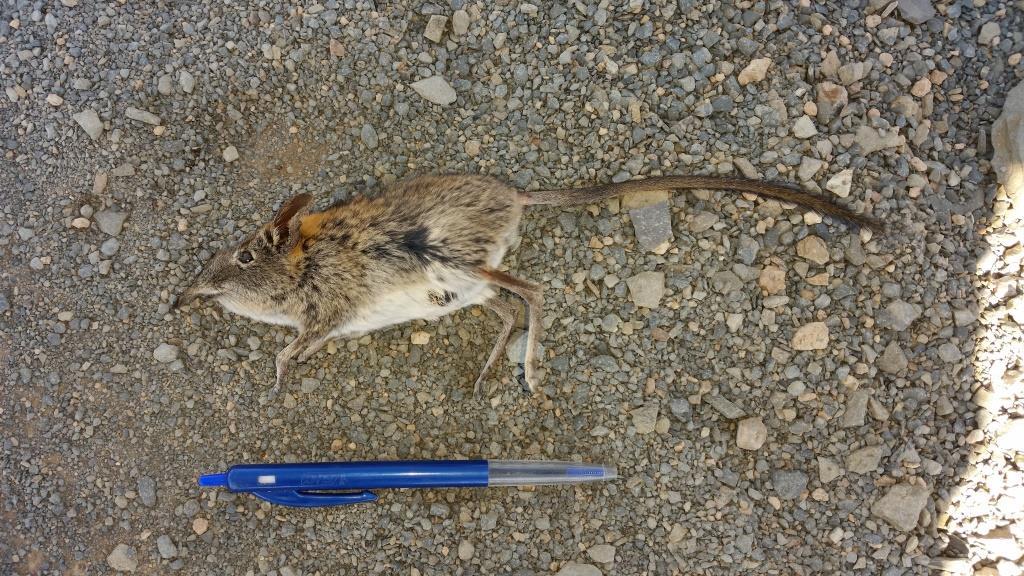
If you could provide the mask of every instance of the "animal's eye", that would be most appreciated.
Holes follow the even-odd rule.
[[[243,264],[247,264],[253,261],[253,256],[250,251],[246,250],[245,251],[239,252],[237,256],[238,261]]]

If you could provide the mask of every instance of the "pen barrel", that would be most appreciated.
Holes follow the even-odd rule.
[[[513,461],[491,460],[488,464],[488,486],[512,486],[565,484],[612,480],[617,479],[617,472],[614,467],[599,464],[553,461]]]
[[[227,473],[227,487],[234,491],[247,491],[292,489],[305,491],[326,490],[344,491],[395,488],[484,487],[488,486],[488,462],[484,460],[433,460],[425,461],[337,462],[296,464],[240,465],[232,467]]]

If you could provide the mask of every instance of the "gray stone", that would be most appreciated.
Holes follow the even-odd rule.
[[[172,79],[170,75],[163,75],[158,79],[157,90],[161,95],[170,95],[173,91],[173,83]]]
[[[179,84],[184,92],[189,94],[193,92],[196,82],[194,77],[191,73],[186,70],[182,70],[179,74]]]
[[[977,40],[980,45],[985,46],[991,45],[993,41],[1001,32],[999,23],[994,21],[989,21],[983,25],[980,29]]]
[[[887,494],[875,502],[871,508],[872,514],[888,523],[903,532],[910,532],[916,528],[921,514],[928,502],[930,490],[924,486],[905,484],[898,484],[890,488]]]
[[[431,15],[424,30],[424,36],[433,42],[440,43],[443,37],[447,24],[447,17],[440,15]]]
[[[808,480],[807,475],[801,471],[783,470],[774,470],[771,475],[772,483],[778,497],[784,500],[794,500],[800,497],[806,487]]]
[[[842,198],[848,197],[852,186],[853,169],[844,169],[829,179],[826,183],[825,188],[831,192]]]
[[[168,535],[162,535],[157,538],[156,542],[159,554],[164,559],[171,559],[177,556],[178,551],[174,543]]]
[[[138,494],[143,505],[147,507],[153,507],[156,503],[157,497],[155,481],[149,477],[140,477],[137,483]]]
[[[922,310],[919,305],[906,302],[902,300],[893,300],[878,316],[878,322],[879,326],[901,332],[910,327],[922,314]]]
[[[828,263],[830,259],[830,255],[826,243],[819,236],[809,235],[798,242],[796,248],[797,254],[801,257],[819,265],[824,265]]]
[[[710,284],[713,290],[721,294],[728,294],[737,291],[743,287],[743,282],[736,274],[728,270],[716,272],[712,275]]]
[[[597,544],[587,549],[587,553],[590,558],[596,562],[604,564],[614,563],[616,550],[615,546],[608,544]]]
[[[170,363],[177,359],[179,348],[176,346],[166,343],[162,343],[154,350],[153,355],[154,359],[161,363]]]
[[[626,280],[632,302],[638,307],[653,308],[657,308],[665,291],[665,275],[661,272],[642,272],[633,276]]]
[[[118,251],[120,246],[119,240],[115,237],[111,237],[106,240],[101,244],[100,249],[101,253],[107,256],[111,256],[115,255]]]
[[[570,562],[562,567],[554,576],[602,576],[602,571],[592,564],[579,564],[574,562]]]
[[[104,210],[94,214],[94,219],[101,231],[109,235],[114,236],[118,235],[122,230],[128,214],[108,210]]]
[[[433,103],[444,106],[455,102],[457,98],[456,92],[445,79],[439,76],[432,76],[416,82],[410,85],[421,97]]]
[[[92,140],[96,140],[101,136],[104,129],[104,125],[95,111],[87,108],[71,116],[87,134]]]
[[[948,342],[939,346],[938,351],[938,355],[941,360],[947,363],[954,363],[959,361],[963,358],[963,354],[957,346]]]
[[[905,138],[894,130],[889,130],[881,133],[876,129],[866,125],[862,125],[858,129],[854,137],[855,143],[859,145],[863,154],[867,155],[884,149],[893,148],[901,146],[905,143]]]
[[[746,415],[744,410],[734,403],[720,396],[714,395],[705,395],[702,400],[708,404],[724,417],[731,420],[742,418]]]
[[[875,363],[878,368],[884,372],[892,374],[896,374],[906,369],[908,365],[908,361],[898,342],[894,339],[886,347],[882,355],[878,357]]]
[[[125,544],[118,544],[109,554],[106,559],[108,566],[118,572],[134,572],[138,566],[138,561],[136,549]]]
[[[865,446],[849,454],[846,459],[846,469],[850,472],[860,474],[865,474],[873,472],[878,468],[883,452],[883,448],[881,445]]]
[[[669,404],[670,411],[676,419],[683,423],[689,423],[692,419],[692,409],[689,402],[685,399],[679,398],[671,400]]]
[[[659,406],[656,401],[652,401],[638,408],[634,409],[631,413],[633,424],[638,434],[647,434],[653,432],[656,426],[659,410]]]
[[[125,115],[130,119],[156,126],[156,125],[160,125],[161,121],[158,116],[150,112],[133,107],[128,107],[126,110]]]
[[[848,102],[848,93],[847,88],[829,81],[825,81],[818,84],[816,88],[817,120],[824,124],[831,122],[831,120],[840,115]]]
[[[819,475],[819,479],[821,483],[826,484],[834,480],[842,475],[842,470],[839,465],[829,458],[825,457],[818,457],[817,460]]]
[[[1020,202],[1019,198],[1024,195],[1024,81],[1008,92],[1000,115],[992,126],[991,135],[993,155],[991,164],[997,179],[1005,187],[1007,198],[1017,198],[1013,208]]]
[[[235,162],[239,157],[239,153],[236,147],[232,145],[230,145],[223,149],[222,156],[223,160],[227,163]]]
[[[852,392],[847,401],[845,410],[842,417],[842,427],[847,428],[860,426],[864,424],[868,401],[870,394],[869,390],[860,389]]]
[[[817,130],[812,119],[808,115],[804,115],[797,119],[792,128],[792,132],[795,137],[802,139],[807,139],[817,135]]]
[[[661,202],[656,204],[635,208],[629,211],[638,243],[647,251],[657,251],[663,249],[665,244],[674,238],[671,223],[671,214],[667,202]]]
[[[377,148],[379,143],[378,135],[374,127],[367,123],[362,126],[360,135],[365,146],[371,150]]]
[[[898,0],[898,7],[901,18],[909,23],[919,25],[936,16],[937,12],[933,6],[931,0]]]
[[[456,10],[453,14],[451,19],[453,35],[457,36],[461,36],[467,33],[470,25],[470,18],[468,13],[464,10]]]

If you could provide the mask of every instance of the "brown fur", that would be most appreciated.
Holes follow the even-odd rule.
[[[542,290],[534,284],[495,270],[515,237],[524,205],[542,204],[566,205],[595,202],[634,191],[703,188],[736,190],[794,203],[855,224],[875,227],[878,223],[818,197],[787,186],[740,179],[696,176],[665,177],[578,189],[520,192],[492,178],[480,176],[430,176],[411,179],[388,188],[380,196],[337,203],[320,212],[307,213],[312,197],[303,193],[285,202],[270,223],[235,247],[220,251],[179,299],[181,305],[198,296],[212,296],[229,310],[263,321],[294,326],[300,335],[277,356],[278,384],[292,359],[306,360],[334,335],[350,335],[365,327],[369,331],[402,320],[403,306],[424,312],[413,317],[433,318],[470,304],[487,304],[506,325],[477,382],[478,387],[510,332],[514,314],[497,292],[504,289],[524,299],[529,317],[525,380],[532,390],[536,384],[536,351],[539,345]]]

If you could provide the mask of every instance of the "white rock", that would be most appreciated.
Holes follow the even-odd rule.
[[[792,131],[794,136],[798,138],[805,139],[815,136],[817,134],[817,130],[812,119],[805,114],[798,119],[793,125]]]
[[[828,346],[829,340],[829,330],[827,326],[824,322],[812,322],[799,328],[794,335],[791,344],[794,349],[799,351],[816,350],[824,349]]]
[[[633,424],[638,434],[648,434],[655,430],[659,410],[659,406],[657,402],[652,401],[639,408],[635,409],[631,412]]]
[[[831,459],[824,457],[818,457],[817,459],[820,483],[828,483],[842,475],[842,469]]]
[[[431,337],[428,332],[420,331],[416,331],[411,334],[411,343],[415,345],[424,345],[429,343]]]
[[[60,95],[54,94],[49,94],[46,98],[46,102],[50,105],[54,107],[58,107],[64,103],[64,99]]]
[[[991,139],[993,150],[992,166],[995,171],[997,180],[1002,184],[1008,197],[1015,200],[1013,210],[1018,220],[1024,217],[1024,202],[1019,197],[1024,194],[1024,81],[1008,92],[1001,114],[992,126]]]
[[[767,439],[767,428],[759,417],[753,417],[742,420],[738,423],[736,443],[739,448],[747,450],[756,450],[760,449]]]
[[[759,58],[751,61],[739,74],[737,79],[740,85],[744,86],[753,82],[758,82],[764,79],[772,63],[771,59],[767,58]]]
[[[455,102],[457,98],[456,92],[445,79],[439,76],[432,76],[416,82],[410,85],[419,95],[430,102],[444,106]]]
[[[849,168],[841,171],[828,180],[825,185],[826,189],[840,197],[845,198],[849,195],[852,185],[853,169]]]
[[[759,286],[771,295],[777,294],[785,292],[786,285],[785,276],[785,271],[775,266],[767,266],[762,271],[759,277],[758,282]]]
[[[158,537],[156,542],[160,556],[164,559],[171,559],[177,556],[178,551],[171,538],[167,535],[162,535]]]
[[[97,140],[103,132],[104,126],[97,113],[91,109],[86,109],[71,116],[89,136],[93,140]]]
[[[866,474],[874,472],[877,468],[882,457],[883,449],[881,445],[865,446],[847,455],[846,463],[846,467],[849,472],[860,474]]]
[[[894,128],[882,134],[876,129],[866,125],[861,125],[853,137],[856,144],[860,145],[862,153],[866,155],[880,150],[902,146],[905,142],[904,136],[899,135],[896,128]]]
[[[234,145],[229,145],[223,150],[222,155],[225,162],[230,163],[238,159],[239,157],[239,153]]]
[[[104,210],[94,214],[94,219],[101,231],[109,235],[114,236],[118,235],[122,230],[127,217],[125,213]]]
[[[467,540],[460,541],[458,548],[458,556],[461,560],[466,561],[472,559],[475,553],[475,547],[472,543]]]
[[[824,162],[815,158],[807,156],[803,156],[798,169],[798,176],[801,181],[808,182],[814,178],[824,165]]]

